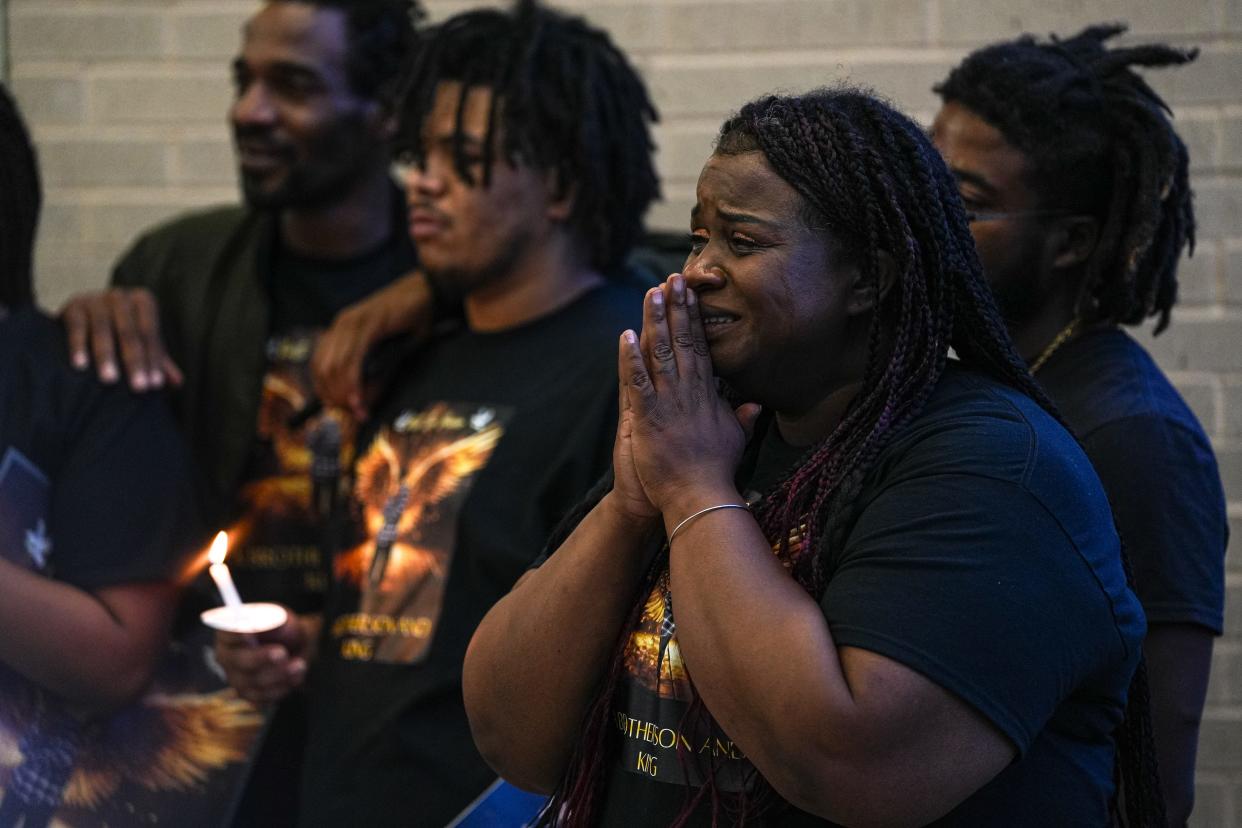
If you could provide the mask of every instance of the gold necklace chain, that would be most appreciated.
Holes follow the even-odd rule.
[[[1030,373],[1035,374],[1061,346],[1073,336],[1077,329],[1079,321],[1076,317],[1068,323],[1053,339],[1030,365]]]

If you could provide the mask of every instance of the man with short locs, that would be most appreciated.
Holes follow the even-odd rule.
[[[350,508],[356,527],[333,560],[331,594],[325,612],[288,625],[256,648],[239,636],[219,636],[216,655],[240,695],[258,702],[277,700],[306,681],[311,717],[300,812],[305,825],[445,826],[496,778],[473,744],[462,701],[461,676],[465,649],[478,622],[536,558],[554,527],[607,469],[617,421],[616,341],[622,331],[638,324],[645,285],[624,264],[642,231],[642,216],[658,192],[649,127],[656,115],[640,77],[604,32],[582,20],[524,0],[510,10],[467,11],[423,32],[396,140],[405,180],[409,231],[418,247],[421,267],[444,294],[461,297],[461,323],[432,337],[400,366],[374,408],[356,459]],[[360,306],[383,313],[392,286]]]
[[[1070,38],[1041,42],[1029,36],[983,48],[967,56],[936,89],[944,101],[932,128],[933,139],[958,179],[982,263],[1016,345],[1083,444],[1110,497],[1149,626],[1144,646],[1150,677],[1156,751],[1171,825],[1185,825],[1193,804],[1194,759],[1214,637],[1222,632],[1227,525],[1222,487],[1210,443],[1189,408],[1143,348],[1122,329],[1156,316],[1156,334],[1167,326],[1177,294],[1176,266],[1185,246],[1193,248],[1194,226],[1186,149],[1171,124],[1167,106],[1132,67],[1172,67],[1193,60],[1196,53],[1159,44],[1107,47],[1123,26],[1093,26]]]

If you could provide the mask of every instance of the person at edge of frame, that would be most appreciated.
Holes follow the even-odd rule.
[[[1081,442],[1109,495],[1148,622],[1144,648],[1150,679],[1156,752],[1172,826],[1185,826],[1193,809],[1195,757],[1215,638],[1224,631],[1224,562],[1229,531],[1224,494],[1212,446],[1193,413],[1148,353],[1125,329],[1155,317],[1157,335],[1168,325],[1178,291],[1177,266],[1184,249],[1193,247],[1195,226],[1186,147],[1174,129],[1167,106],[1134,68],[1176,67],[1194,59],[1196,52],[1148,42],[1109,48],[1109,40],[1125,31],[1122,25],[1098,25],[1070,37],[1040,41],[1030,35],[984,47],[968,55],[936,89],[944,101],[930,133],[958,181],[984,271],[1020,353]]]
[[[136,395],[71,371],[60,325],[37,309],[32,282],[32,258],[42,198],[35,150],[9,91],[0,84],[0,730],[19,754],[15,767],[8,768],[0,798],[0,827],[44,828],[62,806],[70,780],[83,757],[97,756],[98,728],[108,715],[136,699],[150,682],[167,638],[195,524],[187,453],[163,400]]]

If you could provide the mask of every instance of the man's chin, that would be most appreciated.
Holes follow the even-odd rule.
[[[501,281],[501,274],[493,272],[481,272],[477,270],[462,267],[460,263],[437,261],[434,256],[424,259],[420,248],[420,266],[445,294],[462,297]]]
[[[260,175],[248,173],[242,168],[239,178],[242,195],[248,205],[257,209],[279,209],[289,205],[292,196],[284,176]]]

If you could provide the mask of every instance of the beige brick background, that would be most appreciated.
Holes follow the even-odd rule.
[[[1215,443],[1230,500],[1233,535],[1242,536],[1242,173],[1242,0],[635,0],[565,0],[614,33],[644,72],[665,119],[657,132],[667,200],[652,211],[653,226],[684,228],[695,178],[720,119],[750,96],[774,89],[795,90],[843,78],[873,86],[925,122],[937,106],[929,87],[972,46],[1023,31],[1067,33],[1091,21],[1128,19],[1134,36],[1201,46],[1199,62],[1178,71],[1152,73],[1153,84],[1174,104],[1179,128],[1190,147],[1201,233],[1197,254],[1184,266],[1182,302],[1171,329],[1150,345],[1185,394]],[[139,229],[187,208],[235,199],[235,180],[223,115],[230,96],[227,64],[237,48],[239,24],[256,4],[248,0],[7,0],[7,19],[0,22],[10,79],[40,144],[48,199],[38,252],[38,286],[43,304],[54,309],[71,292],[103,285],[113,259]],[[1196,827],[1242,826],[1242,554],[1235,552],[1229,565],[1227,634],[1218,645],[1200,754]],[[474,5],[460,0],[430,0],[435,17]]]

